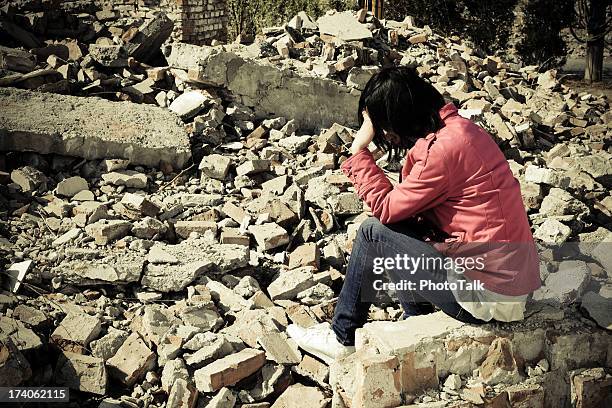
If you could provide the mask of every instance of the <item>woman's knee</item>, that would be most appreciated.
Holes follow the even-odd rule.
[[[367,241],[372,241],[373,237],[377,235],[385,227],[377,218],[373,217],[369,217],[361,223],[357,235],[361,238]]]

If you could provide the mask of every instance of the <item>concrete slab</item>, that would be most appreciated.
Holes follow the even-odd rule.
[[[191,155],[188,136],[178,116],[168,110],[154,106],[127,102],[112,102],[98,98],[69,96],[49,93],[41,93],[11,88],[1,88],[0,93],[0,151],[33,151],[43,154],[55,153],[92,159],[109,158],[129,159],[131,163],[156,167],[163,161],[167,162],[177,169],[182,168]]]

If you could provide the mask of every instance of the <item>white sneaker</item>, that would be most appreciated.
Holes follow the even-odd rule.
[[[297,345],[305,351],[321,359],[327,364],[331,364],[335,360],[346,356],[356,351],[354,346],[344,346],[337,340],[335,332],[331,328],[329,322],[325,322],[306,329],[294,324],[290,324],[287,328],[287,332],[290,337],[296,341]]]

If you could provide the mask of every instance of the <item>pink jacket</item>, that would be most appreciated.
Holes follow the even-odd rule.
[[[362,149],[343,163],[341,169],[353,183],[357,193],[370,208],[374,216],[384,224],[394,223],[420,214],[451,237],[447,242],[454,242],[454,248],[470,243],[477,243],[471,249],[480,248],[480,254],[487,253],[482,244],[505,243],[503,260],[498,256],[489,257],[491,261],[484,270],[472,270],[465,273],[469,278],[480,280],[488,290],[501,294],[515,296],[527,294],[540,287],[539,261],[521,195],[519,183],[514,177],[503,154],[490,135],[480,127],[459,115],[456,107],[450,102],[439,111],[445,127],[418,140],[408,153],[402,172],[402,182],[393,186],[367,149]],[[444,252],[449,255],[457,256],[461,251]]]

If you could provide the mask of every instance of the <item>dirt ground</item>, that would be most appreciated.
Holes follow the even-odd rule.
[[[603,78],[603,82],[594,83],[590,84],[583,80],[584,70],[584,59],[580,58],[568,58],[565,65],[561,69],[559,75],[562,79],[562,83],[574,89],[579,92],[585,91],[597,95],[605,95],[608,99],[612,100],[612,58],[606,58],[604,61]]]

